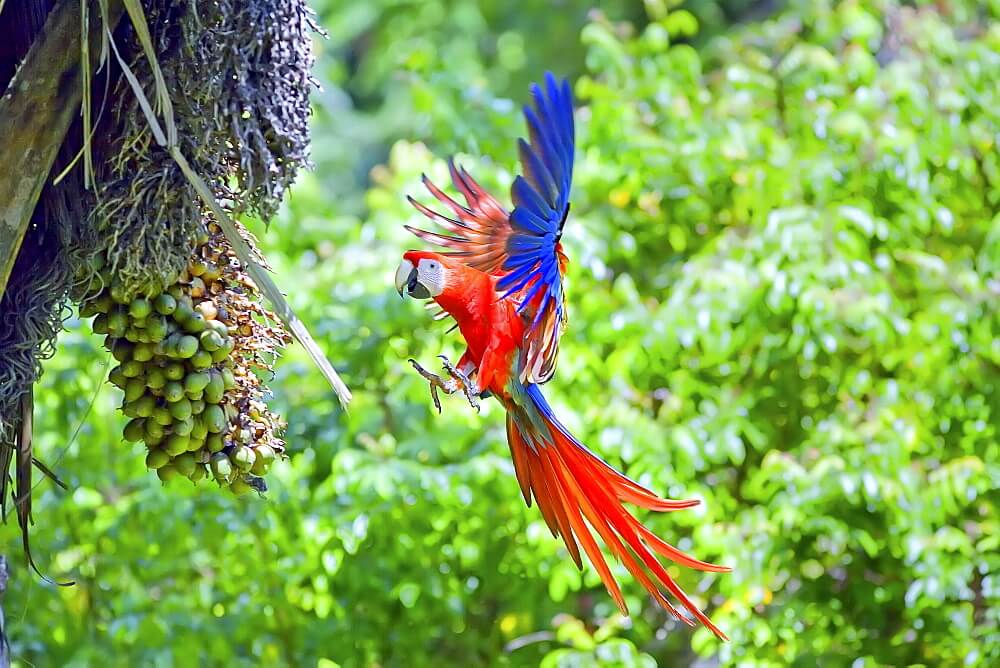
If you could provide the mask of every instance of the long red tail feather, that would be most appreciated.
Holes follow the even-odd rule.
[[[508,416],[507,433],[519,486],[529,507],[534,499],[552,533],[563,538],[574,561],[581,567],[580,546],[594,566],[610,594],[623,613],[628,614],[623,595],[591,532],[595,530],[610,551],[644,587],[661,606],[689,625],[695,622],[683,614],[665,597],[664,590],[672,595],[686,611],[721,639],[728,640],[727,636],[694,604],[657,559],[656,553],[684,567],[711,572],[728,572],[730,568],[701,561],[681,551],[655,535],[626,510],[622,502],[627,502],[649,510],[665,512],[689,508],[698,504],[697,500],[679,501],[664,499],[615,470],[571,436],[552,415],[539,393],[535,399],[538,415],[550,432],[541,438],[534,435],[528,426],[523,434],[517,423],[528,424],[530,420],[516,420],[513,414]]]

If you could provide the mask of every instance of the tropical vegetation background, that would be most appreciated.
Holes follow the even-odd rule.
[[[141,447],[122,443],[118,391],[103,382],[109,364],[99,339],[73,318],[37,393],[37,444],[72,490],[39,487],[32,547],[45,572],[76,586],[50,587],[19,562],[15,528],[2,528],[14,575],[3,603],[18,665],[418,666],[422,665],[667,666],[1000,665],[1000,181],[1000,4],[995,0],[742,0],[550,1],[314,0],[328,38],[319,38],[313,172],[302,177],[277,220],[255,226],[281,285],[356,394],[346,414],[298,347],[291,347],[273,379],[276,406],[287,418],[291,460],[275,469],[267,498],[238,498],[182,480],[164,486],[144,468]],[[415,304],[398,300],[390,281],[401,251],[416,243],[401,227],[418,219],[404,195],[419,195],[421,171],[442,182],[451,153],[501,195],[513,177],[527,86],[547,69],[572,78],[579,107],[573,215],[566,234],[570,320],[556,378],[545,388],[560,416],[585,442],[644,483],[672,496],[704,499],[698,509],[647,519],[657,532],[703,558],[733,565],[732,575],[675,573],[733,639],[728,645],[674,622],[625,576],[632,618],[621,618],[590,568],[580,573],[517,491],[497,405],[478,415],[457,398],[435,414],[425,386],[404,361],[460,352],[457,338]]]

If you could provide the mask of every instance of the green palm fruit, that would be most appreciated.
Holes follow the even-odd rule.
[[[139,417],[147,418],[152,416],[156,406],[156,400],[152,395],[145,394],[134,402],[135,407],[135,411]]]
[[[182,323],[183,328],[188,332],[192,334],[199,334],[205,330],[207,321],[203,314],[195,309],[191,313]]]
[[[180,475],[176,468],[171,464],[166,464],[156,469],[157,471],[157,475],[161,481],[165,483],[174,478]]]
[[[196,452],[201,452],[204,448],[205,437],[204,436],[197,438],[190,434],[189,438],[189,442],[188,451],[198,453]]]
[[[240,478],[235,480],[230,483],[230,490],[237,496],[242,496],[254,490],[247,482]]]
[[[113,368],[109,373],[108,381],[123,390],[128,381],[128,377],[124,375],[122,366],[120,365]]]
[[[254,463],[254,455],[252,449],[241,445],[236,447],[230,455],[230,459],[234,466],[240,470],[245,472],[250,471]]]
[[[115,336],[119,336],[125,333],[128,326],[128,319],[126,313],[122,310],[116,308],[108,314],[107,324],[109,333]]]
[[[191,474],[188,475],[188,477],[192,482],[196,484],[207,477],[208,473],[206,467],[202,464],[196,464],[194,469]]]
[[[215,433],[217,434],[209,434],[206,438],[205,444],[209,451],[213,453],[217,453],[223,450],[224,446],[224,442],[221,434]]]
[[[210,320],[207,324],[207,328],[217,333],[224,338],[228,337],[229,333],[228,326],[224,322],[217,320]]]
[[[171,457],[175,457],[187,451],[189,446],[189,440],[187,436],[183,436],[175,433],[167,437],[165,442],[163,448]]]
[[[169,332],[169,328],[166,321],[163,317],[158,316],[148,319],[146,326],[146,333],[151,342],[159,342],[165,339]]]
[[[191,440],[197,440],[203,443],[208,435],[208,429],[203,419],[199,415],[193,419],[193,427],[190,436]]]
[[[233,472],[232,464],[227,456],[220,452],[213,454],[210,460],[210,468],[215,479],[221,484],[225,484],[229,482]]]
[[[192,416],[192,409],[191,402],[187,399],[183,397],[175,401],[171,401],[168,406],[168,409],[173,417],[178,420],[186,420]]]
[[[207,369],[212,366],[213,361],[210,353],[204,350],[200,350],[191,358],[190,363],[193,368],[200,370]]]
[[[106,314],[112,309],[113,304],[109,294],[105,291],[100,294],[90,301],[99,313]]]
[[[222,368],[221,373],[225,390],[232,390],[236,388],[237,384],[236,378],[232,370],[228,368]]]
[[[115,283],[111,286],[110,295],[113,301],[119,304],[123,304],[127,302],[126,290],[124,285],[120,283]]]
[[[143,363],[135,360],[128,360],[121,365],[122,372],[125,377],[132,379],[141,377],[143,375],[145,368]]]
[[[167,408],[163,406],[157,406],[154,410],[152,417],[155,422],[160,425],[165,427],[170,426],[173,422],[173,418]]]
[[[212,352],[211,354],[213,362],[220,362],[228,358],[235,346],[235,342],[231,336],[217,350]]]
[[[225,390],[224,374],[214,370],[210,372],[209,381],[204,389],[204,399],[207,404],[218,404],[223,398]]]
[[[173,362],[168,364],[164,368],[164,373],[167,379],[171,381],[178,381],[184,378],[186,372],[183,363]]]
[[[185,392],[192,393],[204,390],[211,380],[211,375],[209,372],[201,371],[201,372],[188,373],[184,380],[184,388]]]
[[[152,449],[147,454],[145,462],[148,469],[159,469],[167,464],[170,460],[170,455],[162,449]]]
[[[99,335],[107,334],[109,332],[108,321],[109,319],[107,313],[98,313],[91,325],[93,332]]]
[[[81,304],[79,310],[79,315],[80,319],[84,319],[92,317],[98,314],[99,312],[95,305],[90,301],[86,301]]]
[[[123,362],[127,360],[131,357],[131,353],[133,349],[133,344],[123,339],[116,339],[111,349],[113,357],[119,362]]]
[[[199,340],[195,337],[190,335],[185,335],[180,337],[177,343],[177,356],[182,359],[188,359],[194,356],[198,349]]]
[[[181,336],[181,334],[175,332],[168,335],[158,346],[158,350],[161,355],[172,358],[179,358],[177,347]]]
[[[251,470],[252,474],[262,476],[268,471],[276,456],[274,449],[267,445],[261,445],[254,449],[255,458]]]
[[[165,437],[162,436],[157,438],[147,438],[145,436],[143,440],[147,448],[156,448],[161,445]]]
[[[149,419],[144,421],[144,440],[148,443],[153,440],[162,439],[165,435],[165,427],[154,420]]]
[[[188,437],[193,429],[194,423],[192,416],[187,418],[175,421],[172,427],[173,433]]]
[[[154,304],[155,311],[162,315],[170,315],[174,313],[177,303],[174,297],[165,292],[156,297]]]
[[[219,405],[211,404],[206,407],[202,415],[209,432],[214,433],[220,433],[225,429],[227,422],[223,409]]]
[[[164,387],[166,383],[166,378],[163,369],[158,367],[147,367],[146,378],[146,386],[152,389],[160,389]]]
[[[224,346],[226,338],[213,329],[208,329],[200,334],[200,339],[201,347],[206,351],[213,352]]]
[[[177,469],[180,474],[184,476],[188,476],[192,474],[197,464],[193,453],[189,452],[185,452],[173,458],[172,463]]]
[[[126,402],[133,402],[142,396],[145,392],[146,386],[144,380],[137,378],[132,378],[126,385],[124,392]]]
[[[140,342],[136,344],[132,352],[132,359],[138,361],[143,362],[152,360],[154,354],[152,344]]]
[[[186,322],[194,313],[194,312],[190,299],[185,296],[178,300],[176,308],[173,314],[174,320],[183,327]]]
[[[152,305],[146,298],[138,297],[133,299],[129,306],[129,314],[136,319],[142,319],[147,317],[152,311]]]
[[[131,442],[137,442],[143,439],[145,419],[141,418],[136,418],[129,421],[123,429],[123,436],[126,441]]]
[[[169,381],[164,387],[164,398],[170,403],[178,401],[184,397],[184,389],[182,384],[177,381]]]

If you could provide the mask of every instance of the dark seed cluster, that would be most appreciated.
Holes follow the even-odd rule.
[[[109,381],[123,390],[122,412],[131,419],[124,428],[124,440],[144,443],[147,448],[146,465],[164,481],[183,476],[196,483],[209,477],[238,494],[267,490],[262,478],[276,458],[284,453],[284,442],[277,436],[284,426],[279,417],[268,410],[260,374],[267,374],[278,350],[290,340],[274,316],[262,306],[258,292],[218,227],[209,223],[186,267],[168,288],[159,294],[132,297],[113,277],[92,290],[81,306],[81,317],[93,317],[92,331],[105,337],[104,344],[119,364],[109,373]],[[95,266],[95,275],[101,277],[104,268]]]
[[[311,38],[315,25],[306,0],[144,0],[143,5],[164,84],[169,92],[179,148],[199,175],[237,211],[248,211],[266,220],[272,216],[299,169],[308,165],[310,93],[313,88]],[[119,106],[105,118],[113,141],[96,160],[97,193],[94,224],[103,237],[114,238],[108,257],[122,283],[135,295],[149,289],[162,290],[186,262],[186,254],[201,227],[202,206],[199,197],[166,150],[156,144],[140,104],[126,78],[119,78],[112,93]],[[133,31],[126,31],[122,44],[129,54],[130,67],[151,100],[157,92],[157,76]]]

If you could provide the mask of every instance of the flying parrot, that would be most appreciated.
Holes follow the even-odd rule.
[[[570,208],[569,198],[574,158],[574,119],[570,84],[546,72],[544,85],[531,85],[534,107],[523,107],[531,141],[519,140],[519,154],[523,172],[510,187],[514,210],[508,212],[463,169],[448,161],[452,183],[466,201],[462,206],[423,176],[424,186],[451,214],[445,216],[408,197],[413,206],[449,233],[442,234],[405,226],[418,237],[448,250],[441,252],[407,250],[394,276],[399,295],[432,300],[440,307],[440,317],[452,316],[468,347],[456,365],[441,355],[448,378],[429,372],[412,359],[410,363],[429,383],[434,404],[440,412],[439,390],[449,394],[461,391],[478,411],[480,398],[495,397],[506,410],[506,431],[517,480],[528,507],[535,501],[554,536],[562,538],[575,563],[582,569],[581,546],[623,614],[628,614],[624,597],[602,554],[592,530],[660,605],[691,626],[696,624],[669,602],[664,589],[688,612],[724,641],[727,636],[693,603],[656,558],[658,554],[678,564],[702,571],[727,572],[730,568],[699,561],[657,537],[624,507],[626,502],[651,511],[674,511],[696,506],[698,500],[665,500],[611,467],[579,441],[557,419],[539,387],[553,376],[566,317],[563,278],[567,262],[560,241]]]

